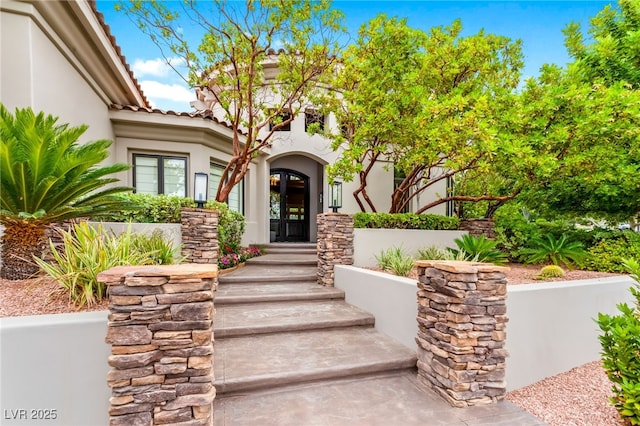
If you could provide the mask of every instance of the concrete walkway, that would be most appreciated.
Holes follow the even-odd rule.
[[[312,245],[296,245],[277,245],[273,253],[249,261],[245,267],[221,277],[216,297],[215,342],[215,371],[217,395],[214,404],[214,425],[311,426],[496,425],[545,425],[542,421],[506,401],[491,405],[461,409],[452,407],[433,392],[416,381],[415,350],[404,346],[373,328],[375,319],[368,313],[344,302],[344,292],[338,289],[321,287],[316,284],[316,263]]]

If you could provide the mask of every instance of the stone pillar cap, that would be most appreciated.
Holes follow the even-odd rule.
[[[201,279],[208,278],[215,278],[218,274],[218,268],[216,264],[178,264],[174,265],[122,266],[117,266],[98,274],[97,278],[99,282],[108,282],[116,280],[124,276],[130,277],[137,276],[141,276],[193,278],[197,278]]]
[[[481,272],[485,273],[496,272],[504,272],[509,271],[510,267],[500,266],[490,263],[463,261],[426,260],[417,260],[414,264],[419,267],[431,267],[449,272],[460,273],[476,273]]]

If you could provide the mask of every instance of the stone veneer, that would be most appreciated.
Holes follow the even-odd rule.
[[[418,346],[418,380],[430,386],[456,408],[495,402],[504,398],[506,392],[505,371],[505,360],[507,356],[505,347],[507,317],[506,312],[506,281],[504,272],[507,268],[484,263],[449,261],[417,261],[419,279],[418,288],[418,335],[416,339]]]
[[[352,265],[354,249],[353,243],[354,235],[353,227],[354,221],[352,215],[331,212],[317,215],[317,239],[318,269],[317,273],[318,279],[318,284],[330,287],[334,287],[334,266],[338,264],[347,265]]]
[[[215,396],[213,369],[213,328],[214,306],[213,302],[214,280],[217,275],[217,265],[183,264],[152,266],[120,266],[98,274],[98,281],[108,286],[109,312],[106,342],[111,345],[111,355],[107,361],[111,367],[106,380],[112,391],[109,412],[111,426],[182,424],[193,426],[213,424],[212,402]]]
[[[476,236],[484,236],[489,239],[495,239],[496,235],[495,228],[495,223],[493,219],[487,219],[479,218],[477,219],[466,219],[461,221],[459,226],[459,230],[463,231],[467,231],[469,235]]]
[[[218,260],[218,212],[215,210],[209,210],[193,208],[185,208],[181,210],[181,230],[183,247],[182,254],[185,258],[185,262],[194,263],[217,264]]]

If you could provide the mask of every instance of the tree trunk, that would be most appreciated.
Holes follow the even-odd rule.
[[[34,256],[38,257],[42,256],[46,246],[47,236],[47,227],[42,224],[30,222],[24,220],[20,221],[12,221],[8,223],[4,223],[5,228],[1,239],[2,251],[2,267],[0,270],[0,277],[12,280],[28,279],[38,273],[40,269],[33,259]]]

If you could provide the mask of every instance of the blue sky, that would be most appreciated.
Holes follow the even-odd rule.
[[[569,60],[563,42],[562,28],[571,21],[580,22],[584,31],[588,28],[589,19],[612,1],[384,1],[334,1],[334,6],[345,13],[347,27],[355,39],[359,27],[380,13],[384,13],[388,16],[406,17],[411,27],[427,30],[434,26],[449,25],[454,19],[461,18],[465,35],[473,34],[480,30],[522,40],[525,63],[523,74],[525,78],[537,75],[540,67],[545,63],[565,64]],[[105,19],[147,97],[156,108],[180,111],[192,111],[188,103],[196,97],[177,74],[164,64],[158,48],[135,25],[125,14],[114,10],[114,0],[97,0],[97,8],[105,15]],[[199,36],[193,40],[199,41]]]

